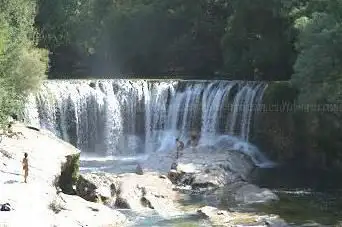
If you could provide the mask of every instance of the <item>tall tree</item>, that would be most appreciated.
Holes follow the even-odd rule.
[[[0,0],[0,84],[1,88],[0,97],[0,122],[2,123],[6,121],[7,116],[20,111],[27,95],[39,87],[41,80],[45,78],[45,74],[47,67],[47,53],[46,51],[35,48],[35,44],[36,32],[33,26],[36,6],[34,1],[28,0]]]

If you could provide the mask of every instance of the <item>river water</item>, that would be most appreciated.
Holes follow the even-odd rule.
[[[290,224],[297,225],[324,226],[337,226],[342,220],[342,183],[340,173],[329,171],[309,170],[297,168],[290,166],[282,166],[272,169],[258,169],[252,177],[251,181],[262,187],[266,187],[274,191],[280,197],[280,201],[276,203],[267,205],[256,206],[255,209],[261,212],[270,213],[279,215]]]
[[[280,201],[270,204],[250,206],[252,205],[220,204],[218,196],[221,193],[215,193],[212,195],[183,195],[180,202],[186,207],[199,207],[207,205],[213,206],[217,206],[221,209],[227,209],[245,212],[255,212],[261,215],[268,214],[275,214],[279,216],[292,226],[337,226],[342,219],[342,183],[341,178],[338,173],[298,169],[290,166],[280,166],[266,169],[259,168],[254,171],[250,179],[251,182],[261,187],[269,188],[279,196]],[[101,171],[113,173],[119,173],[134,172],[137,164],[142,162],[148,158],[146,154],[138,156],[128,156],[100,158],[85,156],[81,157],[81,172],[97,171]],[[157,215],[147,216],[138,216],[127,210],[122,210],[127,216],[139,226],[153,226],[158,227],[181,226],[211,226],[208,222],[195,215],[184,216],[166,221]]]
[[[239,150],[255,158],[254,162],[260,166],[266,163],[261,151],[256,147],[248,143],[252,128],[254,116],[258,111],[265,91],[268,87],[267,83],[242,81],[212,81],[136,80],[47,80],[36,95],[31,97],[24,112],[26,123],[49,130],[61,138],[82,150],[81,172],[102,171],[113,173],[134,172],[137,164],[146,161],[151,152],[166,153],[175,149],[175,138],[187,141],[194,132],[200,136],[200,144],[212,146],[223,139],[234,150]],[[311,223],[318,223],[322,225],[335,225],[341,219],[341,177],[335,173],[326,173],[300,170],[290,167],[279,167],[271,169],[257,169],[250,180],[260,186],[269,188],[280,196],[280,202],[268,205],[254,207],[242,206],[237,207],[233,204],[218,204],[223,208],[238,209],[263,213],[278,214],[287,221],[296,225]],[[170,221],[160,220],[157,216],[149,217],[137,217],[133,215],[132,218],[137,218],[137,226],[209,226],[195,216],[183,217]],[[217,203],[215,196],[201,196],[195,195],[186,197],[183,202],[191,206],[209,205]]]

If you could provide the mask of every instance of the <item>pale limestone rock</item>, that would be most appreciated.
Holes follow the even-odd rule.
[[[209,192],[212,189],[223,188],[223,195],[219,192],[213,196],[221,197],[224,202],[228,204],[233,201],[239,203],[263,203],[271,201],[278,200],[278,197],[271,191],[267,189],[262,189],[254,185],[247,183],[246,180],[255,167],[250,157],[245,154],[238,151],[222,150],[215,150],[210,152],[204,147],[199,147],[195,153],[190,149],[186,149],[182,157],[178,161],[177,170],[171,170],[168,176],[173,183],[179,186],[189,185],[194,190],[205,191]]]
[[[245,180],[254,168],[255,166],[250,158],[246,155],[237,151],[214,150],[209,152],[209,148],[201,147],[195,152],[191,149],[184,150],[182,157],[177,160],[178,163],[177,168],[177,173],[169,173],[169,176],[173,183],[180,185],[191,185],[193,189],[198,189],[215,187],[219,187],[239,181]]]
[[[97,227],[108,226],[118,226],[116,227],[126,226],[128,223],[125,216],[119,212],[103,205],[96,203],[89,202],[79,197],[75,196],[66,195],[62,193],[55,198],[54,202],[61,205],[62,209],[54,216],[54,224],[61,227],[68,226],[74,226],[78,225],[83,226],[92,226]]]
[[[193,173],[191,174],[202,172],[198,169],[197,169],[195,164],[191,163],[183,164],[185,163],[179,163],[177,166],[177,170],[178,172],[187,173]]]
[[[55,179],[55,177],[60,175],[61,166],[66,160],[66,156],[78,154],[80,151],[73,146],[42,130],[40,131],[31,130],[20,124],[13,124],[13,131],[22,133],[19,138],[15,137],[11,138],[7,137],[3,137],[1,144],[0,158],[2,155],[0,166],[0,183],[4,183],[8,181],[15,181],[19,182],[23,181],[22,172],[22,166],[21,162],[25,152],[28,153],[29,167],[29,174],[28,181],[35,181],[37,180],[51,185]],[[4,153],[9,154],[11,158],[6,157]]]
[[[151,213],[155,212],[164,218],[169,218],[184,214],[176,202],[178,194],[173,190],[173,186],[169,179],[166,178],[157,173],[145,172],[144,175],[139,175],[132,173],[117,175],[106,173],[91,173],[83,174],[83,178],[89,181],[88,185],[95,185],[96,188],[105,187],[110,188],[113,183],[117,189],[116,198],[116,202],[111,205],[124,206],[121,208],[126,208],[126,206],[133,211],[142,214]],[[77,191],[82,193],[83,189],[78,187]],[[87,184],[77,185],[81,187],[85,186]]]
[[[102,205],[95,205],[84,200],[76,196],[70,196],[62,195],[66,202],[58,202],[60,208],[67,208],[56,214],[51,208],[51,204],[56,203],[56,188],[54,185],[56,177],[60,176],[62,164],[66,162],[66,156],[79,154],[79,150],[48,132],[43,130],[32,130],[20,124],[13,124],[13,130],[18,135],[11,138],[3,136],[0,146],[0,203],[10,203],[12,210],[8,212],[0,212],[0,226],[20,227],[25,226],[80,226],[79,222],[89,226],[105,226],[108,224],[115,226],[125,226],[126,222],[123,215]],[[29,167],[29,175],[27,184],[23,183],[22,168],[21,162],[25,152],[28,153]],[[89,207],[98,206],[99,212],[92,211]],[[113,222],[116,217],[118,219]]]

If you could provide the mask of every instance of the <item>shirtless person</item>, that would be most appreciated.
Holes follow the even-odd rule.
[[[177,138],[176,141],[177,149],[176,158],[177,160],[180,156],[181,151],[184,149],[184,143]]]
[[[187,143],[187,146],[191,148],[194,153],[196,150],[197,145],[198,147],[198,138],[196,134],[194,133],[192,133],[190,137],[190,139]]]
[[[28,154],[26,153],[24,153],[24,157],[22,161],[23,168],[24,174],[24,182],[27,183],[28,169]]]

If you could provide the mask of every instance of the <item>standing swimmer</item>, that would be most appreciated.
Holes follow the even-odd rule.
[[[177,138],[176,141],[177,149],[176,158],[177,160],[180,156],[181,151],[184,149],[184,143],[183,142],[178,139],[180,138]]]
[[[23,168],[24,174],[24,182],[27,183],[28,171],[28,154],[26,153],[24,153],[24,157],[22,161]]]
[[[184,148],[184,143],[177,138],[176,141],[177,150],[176,153],[176,161],[173,162],[171,166],[171,170],[176,170],[177,168],[177,159],[181,156],[181,152]]]

